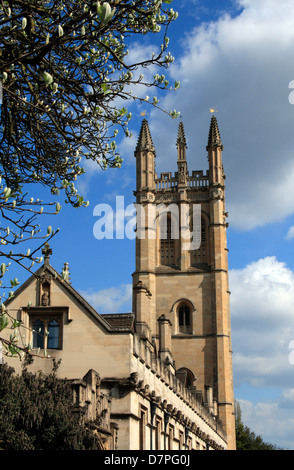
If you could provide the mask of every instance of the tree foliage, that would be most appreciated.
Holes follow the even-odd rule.
[[[146,88],[159,89],[176,89],[179,83],[171,87],[164,74],[153,72],[168,68],[174,59],[168,51],[168,26],[178,16],[169,5],[173,0],[111,0],[104,2],[89,0],[0,0],[0,81],[2,101],[0,105],[0,252],[0,289],[11,297],[19,279],[13,276],[5,282],[10,264],[14,262],[31,272],[34,263],[42,262],[39,250],[55,233],[50,225],[42,235],[38,220],[40,215],[45,213],[56,214],[62,209],[60,203],[46,202],[29,197],[26,185],[36,183],[50,189],[52,195],[65,194],[65,201],[75,207],[87,206],[89,202],[84,200],[75,187],[75,180],[84,173],[83,163],[88,158],[104,168],[121,166],[122,159],[117,149],[117,134],[120,130],[123,136],[130,136],[129,123],[131,116],[126,105],[134,101],[148,103],[159,108],[157,96],[150,100],[143,92]],[[0,309],[0,340],[10,355],[18,355],[16,325],[3,303]],[[154,53],[149,56],[133,59],[132,48],[136,50],[137,38],[143,41],[148,33],[160,38],[160,43]],[[1,337],[1,332],[9,325],[13,332],[8,341]],[[39,241],[37,246],[24,248],[24,243]],[[179,114],[175,111],[171,111],[172,118]]]
[[[12,450],[86,450],[99,449],[98,437],[86,425],[82,423],[79,415],[73,411],[72,398],[72,390],[69,382],[57,378],[54,370],[50,375],[38,374],[33,374],[24,369],[21,375],[16,375],[13,368],[3,363],[0,367],[0,448]]]
[[[53,230],[51,226],[48,226],[45,234],[42,234],[40,226],[37,222],[38,218],[41,214],[57,214],[61,207],[59,203],[51,203],[43,204],[42,200],[30,198],[27,193],[23,194],[21,189],[12,190],[1,184],[1,176],[0,179],[0,216],[1,220],[0,229],[0,276],[0,318],[0,355],[4,353],[8,355],[21,357],[23,353],[27,353],[29,350],[28,346],[19,347],[19,329],[20,323],[10,314],[3,300],[10,299],[14,296],[14,288],[19,285],[18,278],[12,276],[9,280],[10,268],[13,273],[13,264],[17,265],[31,273],[31,270],[35,264],[39,264],[43,261],[43,257],[40,252],[40,248],[56,234],[59,230]],[[2,330],[9,330],[11,334],[7,337],[2,336]],[[34,248],[25,246],[30,242],[34,244]]]
[[[84,171],[80,164],[82,157],[93,160],[103,168],[120,166],[122,161],[117,149],[115,138],[120,127],[129,136],[128,124],[131,115],[123,104],[127,100],[146,100],[135,93],[141,86],[167,88],[169,84],[164,75],[155,74],[149,82],[137,71],[155,66],[167,68],[174,58],[167,52],[168,40],[166,27],[178,16],[173,10],[165,7],[163,0],[115,0],[107,2],[88,0],[1,0],[0,17],[0,42],[1,46],[0,71],[2,76],[3,98],[1,115],[0,172],[5,179],[7,187],[13,189],[26,182],[40,182],[50,187],[53,194],[57,194],[63,188],[69,201],[76,207],[85,203],[75,190],[73,181]],[[162,45],[152,56],[135,61],[128,59],[129,47],[136,37],[151,33],[159,33],[164,27]]]

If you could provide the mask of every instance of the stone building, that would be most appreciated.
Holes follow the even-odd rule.
[[[209,167],[207,172],[197,171],[188,172],[184,128],[180,122],[177,142],[178,170],[175,174],[165,173],[158,177],[155,171],[155,151],[147,120],[143,121],[135,153],[137,182],[135,194],[137,207],[136,264],[133,276],[133,313],[100,315],[73,287],[66,276],[67,266],[61,276],[50,264],[51,249],[47,244],[44,248],[44,265],[20,287],[6,304],[8,310],[22,322],[20,333],[25,344],[31,343],[34,350],[47,350],[51,357],[62,360],[57,374],[71,380],[75,387],[75,405],[86,408],[92,419],[99,418],[104,448],[122,450],[172,450],[235,449],[235,429],[232,372],[227,250],[226,242],[225,179],[222,162],[222,145],[217,122],[214,115],[211,120],[207,147]],[[51,360],[36,357],[31,368],[45,372],[51,370]]]

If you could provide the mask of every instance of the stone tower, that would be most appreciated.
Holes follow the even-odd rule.
[[[228,437],[228,449],[235,449],[235,430],[230,318],[227,252],[225,194],[225,178],[222,161],[223,147],[216,117],[212,115],[207,146],[208,170],[189,173],[187,166],[187,145],[183,125],[180,121],[176,143],[177,149],[177,171],[173,176],[170,171],[157,176],[155,169],[156,154],[147,120],[143,120],[135,153],[137,186],[135,192],[137,208],[136,269],[133,275],[133,310],[136,316],[136,330],[146,342],[146,347],[157,347],[161,357],[169,367],[176,367],[176,373],[189,389],[202,395],[207,406],[216,410],[215,414],[222,422]],[[158,343],[159,330],[167,322],[171,330],[171,340],[165,340],[163,345]]]

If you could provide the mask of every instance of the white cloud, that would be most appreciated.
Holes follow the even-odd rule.
[[[188,141],[188,162],[190,170],[206,168],[205,148],[207,141],[209,121],[209,107],[215,107],[218,111],[217,115],[224,145],[224,165],[227,178],[227,201],[231,225],[246,230],[271,222],[279,221],[294,212],[294,199],[289,196],[292,190],[294,174],[293,149],[294,139],[293,130],[294,108],[288,101],[290,81],[294,79],[293,55],[294,30],[293,0],[278,2],[274,0],[242,0],[238,2],[243,8],[242,13],[233,18],[228,15],[221,17],[218,21],[198,27],[185,38],[181,53],[171,70],[173,77],[182,82],[182,88],[165,99],[165,108],[181,110]],[[171,167],[171,147],[174,153],[172,165],[176,166],[176,124],[153,112],[152,131],[159,158],[160,171],[169,171]],[[174,125],[174,142],[170,143]]]
[[[249,427],[256,435],[261,435],[265,442],[269,442],[283,448],[293,449],[294,435],[294,421],[293,417],[294,399],[293,377],[294,365],[294,274],[285,263],[278,261],[276,257],[267,257],[248,264],[244,269],[230,270],[231,309],[232,327],[233,361],[235,397],[241,406],[243,423]]]
[[[81,292],[81,294],[100,314],[113,313],[121,313],[125,311],[125,307],[127,307],[129,312],[132,296],[132,284],[124,284],[117,287],[112,287],[94,292]]]
[[[230,271],[231,308],[234,369],[235,384],[239,386],[244,383],[248,383],[254,386],[274,386],[291,387],[294,370],[290,360],[291,349],[290,344],[294,337],[294,274],[284,263],[280,262],[274,257],[266,257],[248,265],[243,269]]]
[[[288,230],[286,237],[287,240],[290,240],[294,238],[294,226],[291,226]]]

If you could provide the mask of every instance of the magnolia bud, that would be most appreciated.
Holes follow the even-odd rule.
[[[52,83],[53,82],[53,78],[52,75],[46,72],[45,71],[43,77],[46,85],[48,85]]]

